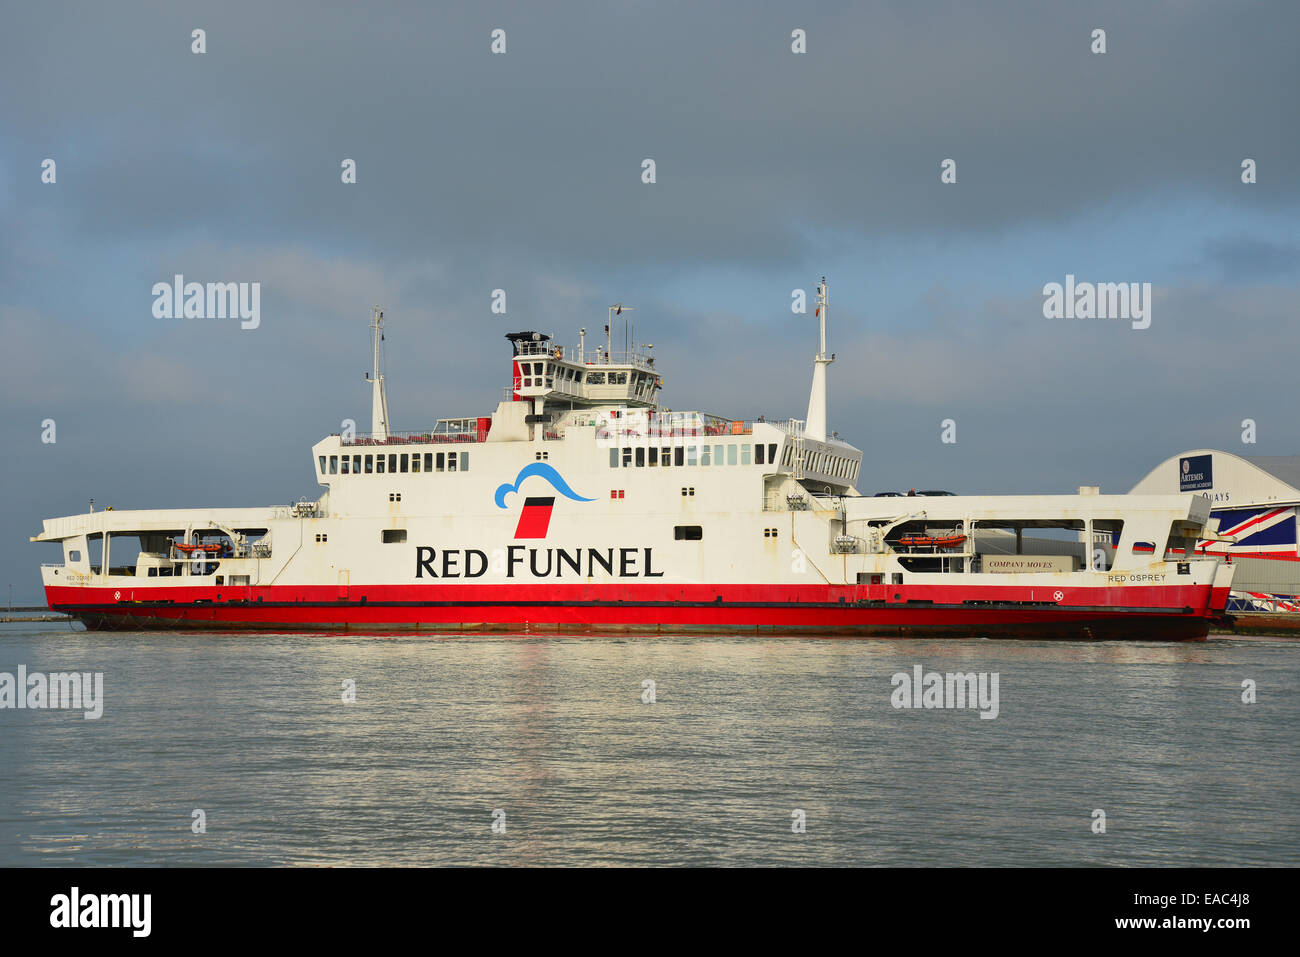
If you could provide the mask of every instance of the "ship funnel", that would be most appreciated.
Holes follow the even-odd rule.
[[[366,377],[372,384],[372,438],[384,441],[388,438],[389,418],[384,377],[380,372],[380,345],[383,340],[383,328],[384,316],[377,306],[372,312],[371,328],[373,332],[373,352],[372,373]]]
[[[813,377],[805,429],[805,434],[811,438],[822,442],[826,441],[827,402],[826,368],[835,358],[826,354],[826,314],[828,298],[826,277],[822,277],[821,283],[817,286],[816,307],[820,333],[819,351],[814,358]]]

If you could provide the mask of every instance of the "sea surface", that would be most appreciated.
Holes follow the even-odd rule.
[[[103,672],[103,717],[93,721],[73,711],[0,709],[0,865],[829,865],[1183,866],[1300,865],[1300,641],[1236,638],[1177,645],[715,637],[377,637],[84,632],[63,624],[0,624],[0,672]],[[998,717],[981,719],[979,709],[895,708],[893,674],[928,671],[998,675]],[[1254,682],[1256,701],[1243,703],[1243,682]],[[195,834],[196,810],[207,828]]]

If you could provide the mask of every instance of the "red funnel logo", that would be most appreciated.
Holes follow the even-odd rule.
[[[529,497],[525,500],[515,532],[515,539],[545,539],[549,525],[555,498],[551,497]]]

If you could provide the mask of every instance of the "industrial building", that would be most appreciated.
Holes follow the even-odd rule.
[[[1228,555],[1237,567],[1229,610],[1300,611],[1300,552],[1297,548],[1297,508],[1300,504],[1300,456],[1242,456],[1220,450],[1198,449],[1176,455],[1159,464],[1132,489],[1133,494],[1196,492],[1210,497],[1220,535],[1232,541],[1202,541],[1196,546],[1199,552]]]

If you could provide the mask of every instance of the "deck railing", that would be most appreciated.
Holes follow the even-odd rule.
[[[486,441],[487,430],[457,431],[424,431],[390,430],[384,438],[375,433],[358,433],[350,437],[342,436],[341,444],[346,447],[359,446],[386,446],[473,443]]]

